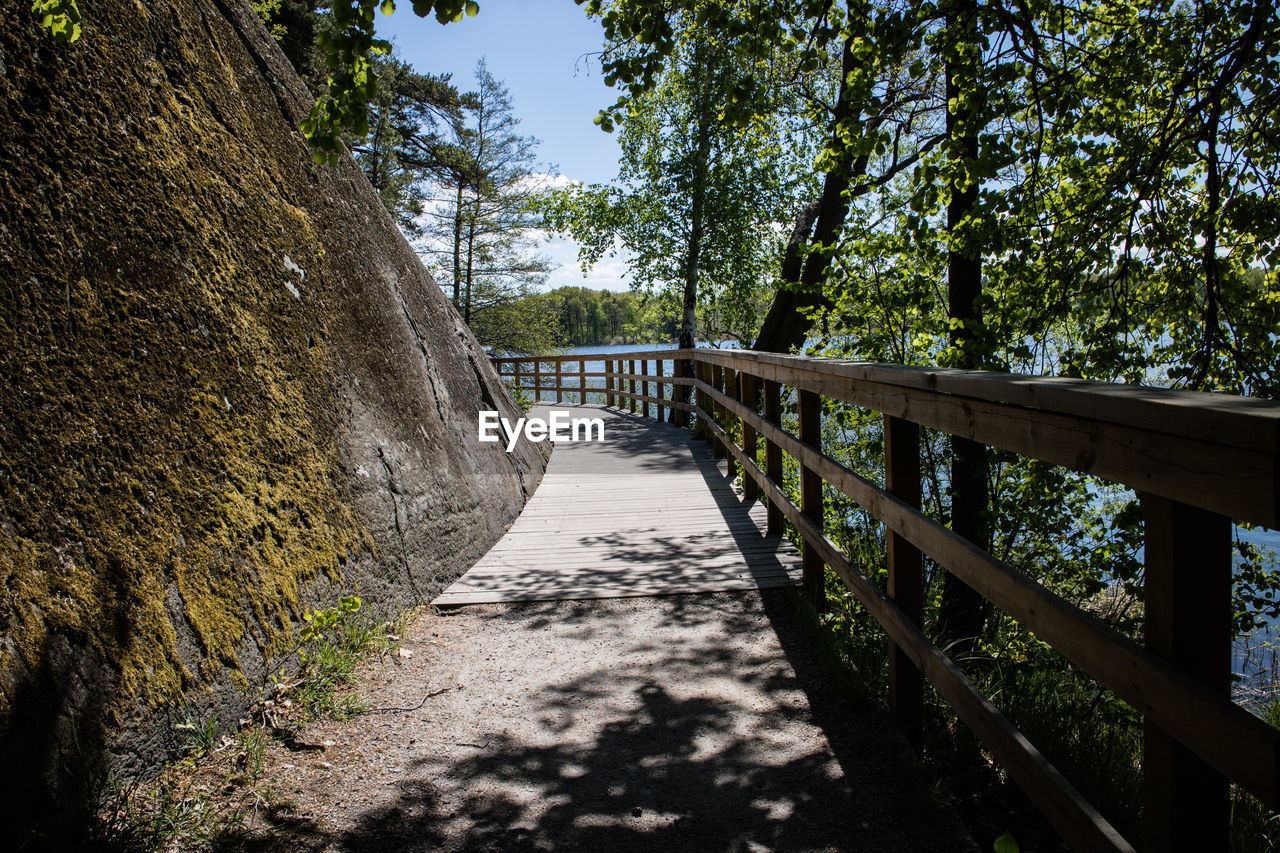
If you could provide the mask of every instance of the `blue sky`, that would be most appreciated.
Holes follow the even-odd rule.
[[[600,130],[591,122],[599,110],[617,99],[618,92],[604,85],[597,56],[603,37],[600,21],[591,19],[571,0],[481,0],[478,16],[442,26],[433,19],[413,16],[409,0],[402,0],[393,16],[377,15],[378,36],[394,40],[405,60],[422,73],[452,73],[452,82],[462,91],[472,84],[476,60],[485,57],[490,73],[508,87],[524,134],[540,138],[539,161],[557,167],[561,175],[573,181],[607,182],[617,174],[618,147],[615,137]],[[542,251],[559,267],[548,277],[548,288],[566,284],[626,290],[619,259],[604,259],[584,281],[576,259],[576,245],[559,238],[545,245]]]

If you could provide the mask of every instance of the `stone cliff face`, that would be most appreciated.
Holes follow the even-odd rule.
[[[245,0],[82,0],[85,34],[75,45],[55,45],[23,1],[0,0],[0,540],[0,764],[12,790],[0,792],[10,811],[76,802],[102,749],[125,755],[158,755],[161,709],[185,702],[233,715],[274,657],[288,648],[302,612],[353,590],[381,611],[427,601],[500,537],[540,478],[544,460],[526,443],[514,454],[476,440],[478,410],[517,411],[483,353],[410,249],[353,163],[315,166],[297,129],[312,100]]]

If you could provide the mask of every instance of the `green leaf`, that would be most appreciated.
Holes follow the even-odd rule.
[[[394,0],[382,0],[380,8],[383,15],[389,16],[395,13],[396,7]]]
[[[1006,832],[995,840],[993,848],[994,853],[1019,853],[1020,849],[1016,841],[1009,832]]]
[[[49,30],[55,41],[61,43],[72,43],[78,40],[81,34],[81,15],[75,0],[35,0],[31,8],[33,13],[40,18],[41,26]]]

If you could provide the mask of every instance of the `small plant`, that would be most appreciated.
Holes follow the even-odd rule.
[[[523,413],[528,413],[534,406],[534,397],[525,389],[518,386],[513,379],[508,383],[511,393],[517,404]]]
[[[1011,833],[1006,832],[995,840],[993,847],[994,853],[1019,853],[1020,849],[1019,846]]]
[[[380,641],[385,641],[385,629],[358,615],[362,600],[357,596],[342,597],[334,607],[304,613],[305,624],[299,635],[300,644],[299,651],[300,667],[292,683],[283,685],[277,681],[277,695],[286,695],[283,701],[287,703],[294,699],[309,716],[343,719],[363,711],[362,699],[352,694],[338,696],[338,689],[348,680],[362,656]]]
[[[188,739],[188,748],[198,759],[215,751],[219,745],[219,738],[218,721],[216,716],[211,716],[200,722],[195,721],[192,713],[194,709],[188,706],[185,713],[184,721],[173,726],[175,730],[184,734]]]
[[[89,840],[94,847],[127,853],[148,853],[165,850],[194,850],[210,846],[219,839],[228,837],[242,823],[243,815],[234,803],[224,802],[213,797],[209,782],[198,777],[196,759],[188,758],[176,764],[167,765],[151,782],[144,784],[136,782],[124,787],[113,781],[106,804],[100,812],[99,823]]]

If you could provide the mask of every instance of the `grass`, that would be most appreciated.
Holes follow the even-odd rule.
[[[221,736],[211,749],[202,736],[206,726],[196,728],[183,758],[167,765],[148,783],[135,782],[127,786],[111,785],[88,848],[119,853],[154,853],[158,851],[211,849],[236,838],[248,815],[273,802],[273,786],[261,776],[268,734],[261,726],[247,726],[232,736]]]
[[[118,853],[151,853],[218,849],[240,839],[246,822],[260,810],[272,810],[283,805],[274,782],[264,777],[265,757],[271,739],[290,740],[297,728],[318,719],[345,719],[365,711],[363,699],[348,687],[358,665],[369,656],[393,650],[408,613],[386,622],[375,620],[362,610],[359,596],[342,597],[336,606],[306,613],[297,647],[276,664],[278,670],[296,659],[296,670],[289,677],[272,676],[269,688],[233,733],[223,733],[216,716],[198,720],[192,707],[185,707],[182,721],[173,725],[183,742],[181,758],[166,765],[149,783],[109,784],[101,799],[99,818],[84,848]]]

